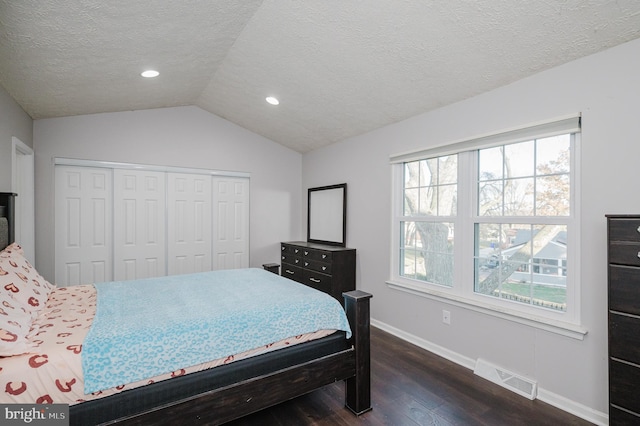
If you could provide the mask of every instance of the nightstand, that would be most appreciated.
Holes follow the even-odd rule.
[[[268,263],[262,265],[264,269],[275,274],[280,275],[280,265],[277,263]]]

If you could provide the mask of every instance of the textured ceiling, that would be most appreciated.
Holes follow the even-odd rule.
[[[414,0],[263,0],[145,0],[0,0],[0,83],[33,119],[184,105],[195,105],[295,150],[303,153],[481,93],[558,65],[640,37],[640,0],[458,0],[436,1]],[[156,79],[143,79],[138,74],[149,67],[161,72]],[[282,101],[276,108],[263,99],[272,94]]]

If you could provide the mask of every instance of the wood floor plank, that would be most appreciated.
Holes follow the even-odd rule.
[[[357,417],[344,407],[344,382],[335,383],[303,396],[230,423],[229,426],[272,426],[289,425],[346,426],[352,425],[375,426],[389,425],[398,426],[431,425],[435,426],[484,425],[496,426],[539,425],[591,425],[584,420],[537,400],[532,401],[477,376],[470,370],[413,345],[381,330],[372,327],[371,331],[372,393],[373,410]]]

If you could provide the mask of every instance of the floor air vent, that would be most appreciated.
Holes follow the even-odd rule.
[[[497,366],[489,363],[483,359],[478,359],[474,371],[475,374],[497,384],[532,400],[536,398],[537,394],[537,382],[528,378],[521,376]]]

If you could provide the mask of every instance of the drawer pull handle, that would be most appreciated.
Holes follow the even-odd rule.
[[[281,250],[284,251],[285,249],[284,245],[282,248],[281,246]]]
[[[295,259],[295,262],[296,264],[299,263],[300,260],[299,259]]]
[[[317,283],[320,283],[320,280],[318,279],[310,278],[310,281]]]
[[[324,253],[322,256],[323,259],[327,257],[326,253],[325,255]]]
[[[299,251],[298,249],[295,249],[295,250],[296,255]]]
[[[640,226],[638,226],[637,231],[639,234],[640,232]]]
[[[638,252],[637,255],[638,258],[640,258],[640,252]]]
[[[309,264],[310,263],[306,262],[305,261],[304,266],[308,266]],[[639,254],[640,256],[640,253]]]
[[[322,268],[323,271],[327,269],[326,265],[325,267],[324,265]],[[639,255],[640,257],[640,252]]]
[[[304,255],[307,256],[309,252],[307,250],[306,252],[305,250]]]
[[[286,273],[290,274],[294,274],[294,272],[289,270],[285,270]]]

